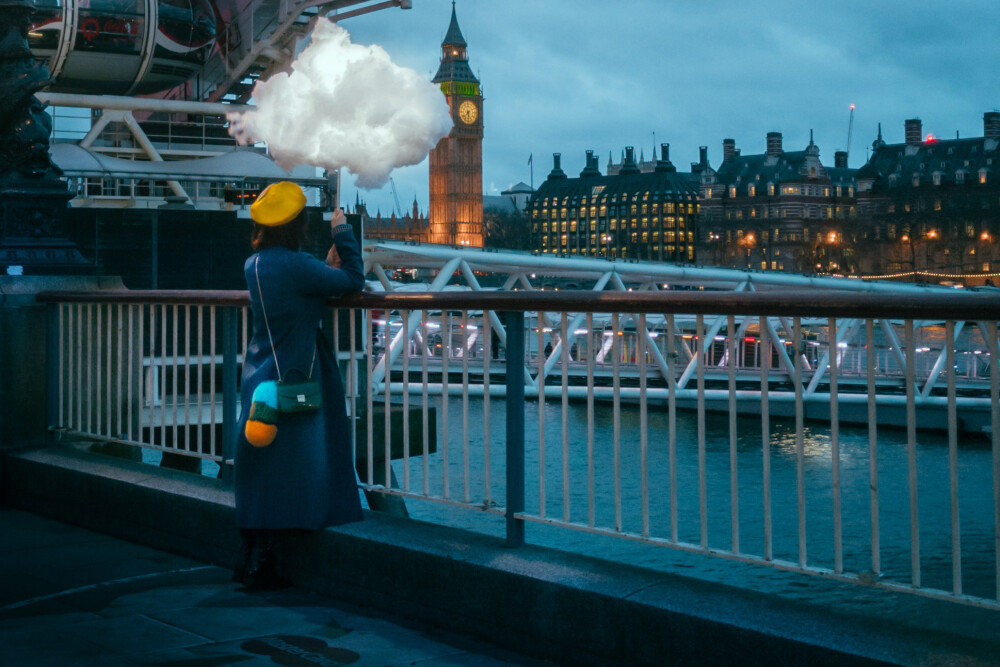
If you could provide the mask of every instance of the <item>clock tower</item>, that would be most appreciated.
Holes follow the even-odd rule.
[[[483,247],[482,141],[483,137],[483,100],[478,79],[474,75],[468,64],[467,45],[459,27],[453,2],[451,21],[442,44],[441,66],[432,81],[439,85],[448,103],[454,123],[451,132],[439,142],[429,155],[429,241],[433,243]]]

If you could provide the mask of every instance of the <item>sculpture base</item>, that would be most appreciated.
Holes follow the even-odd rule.
[[[86,261],[66,234],[65,213],[68,201],[75,196],[69,190],[66,182],[54,177],[26,178],[13,174],[0,180],[0,274],[49,275],[61,275],[87,273],[92,266]]]

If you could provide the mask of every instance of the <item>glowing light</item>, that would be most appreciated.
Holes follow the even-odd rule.
[[[928,133],[925,140],[928,143],[932,143],[937,141],[937,139],[930,133]]]
[[[851,103],[853,104],[850,104],[850,109],[853,110],[855,109],[855,104]]]

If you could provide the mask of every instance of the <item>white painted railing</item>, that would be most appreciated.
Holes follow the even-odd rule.
[[[328,324],[339,358],[345,359],[349,408],[358,436],[361,485],[366,491],[503,515],[511,544],[522,543],[526,522],[633,540],[677,550],[1000,609],[1000,377],[997,328],[1000,298],[989,293],[867,295],[787,292],[439,292],[355,296],[340,302]],[[214,459],[226,470],[235,436],[237,363],[248,329],[245,293],[107,292],[44,295],[53,305],[50,335],[50,412],[53,431]],[[829,341],[854,328],[865,356],[849,394],[842,363],[810,362],[803,323],[824,327]],[[943,359],[918,383],[920,321],[942,328]],[[963,329],[976,329],[977,374],[964,373],[960,397],[955,342]],[[939,407],[947,455],[928,453],[917,415]],[[886,389],[875,369],[880,327],[904,380]],[[863,445],[844,452],[843,414],[861,411],[868,425]],[[379,339],[378,322],[399,321],[386,355],[359,353]],[[752,369],[738,347],[752,330],[763,361]],[[906,435],[878,426],[883,411],[901,411]],[[157,370],[162,401],[157,405],[141,377],[143,368]],[[984,424],[974,443],[961,424],[974,411]],[[708,420],[714,409],[727,418]]]

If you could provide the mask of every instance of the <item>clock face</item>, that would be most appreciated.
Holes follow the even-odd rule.
[[[466,124],[471,124],[475,122],[478,116],[478,110],[475,103],[467,100],[461,103],[459,107],[458,114],[459,118]]]

